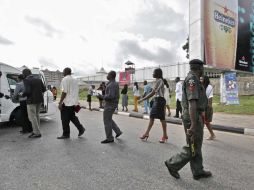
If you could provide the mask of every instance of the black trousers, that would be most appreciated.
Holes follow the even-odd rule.
[[[176,117],[179,117],[179,111],[182,115],[182,110],[181,101],[177,100],[176,103]]]
[[[21,121],[22,131],[25,132],[31,132],[33,131],[32,128],[31,122],[29,121],[28,116],[27,109],[27,105],[26,101],[20,101]]]
[[[78,118],[75,114],[75,110],[74,112],[75,107],[73,106],[67,106],[63,105],[61,112],[61,116],[63,131],[63,136],[70,136],[70,121],[76,126],[79,131],[83,129],[83,127],[80,122]]]

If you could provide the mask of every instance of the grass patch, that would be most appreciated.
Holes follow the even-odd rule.
[[[241,96],[239,97],[240,105],[228,105],[220,104],[220,98],[217,94],[213,99],[213,104],[214,112],[221,112],[233,114],[254,114],[254,96]]]
[[[239,97],[240,103],[240,105],[228,105],[220,104],[220,98],[218,95],[214,95],[213,102],[214,113],[215,112],[220,112],[232,114],[245,114],[254,115],[254,96],[241,96]],[[79,92],[80,98],[81,100],[85,100],[86,102],[87,96],[87,91],[85,88],[84,90],[80,90],[80,94]],[[128,101],[129,105],[133,105],[133,98],[132,89],[129,88],[128,91],[128,95],[129,99]],[[171,99],[170,109],[174,109],[176,108],[175,93],[173,93]],[[94,102],[98,102],[98,98],[94,96],[92,96],[92,101]],[[140,89],[140,94],[143,94],[143,89]],[[121,104],[121,97],[120,95],[119,104]],[[121,93],[121,88],[120,91]]]

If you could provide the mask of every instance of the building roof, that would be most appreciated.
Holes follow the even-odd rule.
[[[97,72],[96,73],[96,74],[100,74],[105,73],[106,74],[107,73],[103,67],[101,67],[101,69]]]

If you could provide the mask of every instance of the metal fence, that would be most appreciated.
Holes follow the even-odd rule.
[[[173,80],[177,77],[179,77],[183,80],[186,76],[189,70],[189,66],[188,63],[176,63],[178,64],[170,65],[166,65],[155,67],[149,67],[139,68],[135,70],[135,74],[132,74],[131,79],[132,81],[130,82],[142,82],[145,80],[147,80],[149,82],[154,80],[153,75],[153,71],[154,69],[159,67],[162,69],[163,73],[163,77],[169,80]],[[80,82],[91,83],[96,83],[108,80],[106,78],[107,74],[94,74],[96,75],[92,75],[79,78]],[[119,81],[119,72],[118,72],[116,77],[116,81]]]

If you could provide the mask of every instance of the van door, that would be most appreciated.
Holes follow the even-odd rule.
[[[10,99],[8,99],[2,98],[2,103],[1,101],[2,109],[2,114],[1,116],[3,120],[3,122],[7,121],[11,121],[15,119],[15,111],[16,109],[19,105],[18,101],[14,102],[13,103],[12,99],[16,86],[17,81],[18,83],[18,78],[19,74],[15,73],[6,73],[5,76],[7,80],[5,80],[6,83],[4,87],[5,87],[5,89],[4,94],[10,96]]]

